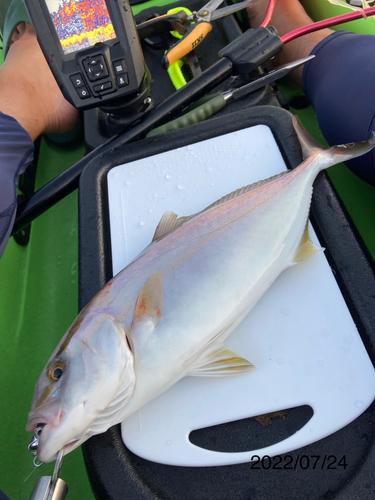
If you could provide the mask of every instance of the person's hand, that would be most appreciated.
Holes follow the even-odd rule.
[[[279,36],[282,36],[296,29],[309,24],[313,22],[304,9],[299,0],[277,0],[270,24],[277,29]],[[294,61],[308,56],[318,43],[334,32],[329,29],[323,29],[306,35],[305,35],[284,45],[283,49],[272,61],[270,66],[276,66]],[[269,0],[259,0],[249,5],[247,9],[251,27],[256,28],[263,22],[269,5]],[[291,74],[295,81],[302,87],[303,65],[294,71]]]
[[[60,133],[70,130],[76,124],[78,117],[78,111],[69,103],[64,98],[47,64],[37,41],[33,27],[26,23],[21,23],[13,33],[11,46],[2,67],[0,69],[0,111],[13,117],[24,127],[34,141],[41,133]]]

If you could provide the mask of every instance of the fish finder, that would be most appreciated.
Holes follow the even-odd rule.
[[[127,99],[132,100],[144,83],[146,70],[138,35],[130,6],[127,0],[24,0],[37,35],[38,41],[53,74],[66,99],[77,108],[82,110],[97,107],[102,107],[115,102],[123,102]]]

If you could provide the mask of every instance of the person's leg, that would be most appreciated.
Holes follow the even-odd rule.
[[[366,140],[375,129],[375,95],[372,83],[375,79],[375,66],[372,62],[375,51],[375,35],[362,35],[341,31],[334,32],[329,29],[325,29],[301,37],[285,45],[283,51],[275,58],[276,64],[284,63],[313,54],[316,57],[294,73],[295,79],[304,90],[314,107],[320,127],[326,139],[331,145]],[[275,26],[281,36],[293,30],[312,22],[298,0],[277,0],[271,24]],[[359,158],[348,162],[348,166],[360,177],[370,184],[375,185],[375,154],[374,150]],[[252,27],[256,27],[263,21],[269,0],[258,0],[247,9]]]
[[[37,41],[34,29],[28,23],[21,23],[13,33],[9,51],[0,70],[0,111],[13,117],[25,128],[33,140],[41,134],[48,132],[59,133],[71,129],[75,124],[78,118],[78,111],[65,100],[47,64]]]

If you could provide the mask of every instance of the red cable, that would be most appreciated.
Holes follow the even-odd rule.
[[[276,2],[276,0],[269,0],[269,3],[264,21],[262,22],[260,26],[265,27],[267,27],[269,24],[271,20],[275,6]]]
[[[281,39],[284,44],[306,34],[346,22],[358,19],[364,17],[363,14],[368,15],[375,15],[375,7],[370,7],[362,11],[358,11],[338,16],[310,24],[299,28],[293,31],[282,36]]]

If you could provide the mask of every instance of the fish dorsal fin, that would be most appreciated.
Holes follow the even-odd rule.
[[[294,258],[294,263],[300,262],[308,258],[317,252],[323,251],[324,249],[316,245],[311,241],[309,233],[308,225],[308,221],[307,221],[303,235],[301,241],[299,248]]]
[[[302,124],[300,120],[297,116],[293,116],[293,125],[299,141],[302,150],[302,154],[304,159],[308,158],[313,152],[322,151],[326,149],[314,139],[308,132]]]
[[[222,204],[244,194],[254,190],[265,185],[282,177],[288,174],[290,171],[284,171],[269,178],[264,180],[261,180],[247,186],[245,186],[234,191],[218,200],[200,212],[202,213]]]
[[[213,377],[218,377],[236,375],[252,371],[256,369],[255,365],[226,348],[225,346],[219,343],[215,343],[211,348],[197,363],[187,374],[188,376]]]
[[[154,234],[153,241],[157,240],[162,237],[172,232],[182,226],[184,222],[192,217],[192,216],[178,218],[177,214],[172,211],[166,211],[163,215],[159,222]]]
[[[146,317],[153,321],[155,328],[159,323],[163,309],[163,284],[161,275],[159,271],[155,271],[148,279],[141,289],[136,302],[133,315],[133,324],[142,317]]]
[[[258,181],[254,183],[236,190],[216,201],[201,211],[195,214],[189,216],[179,217],[173,211],[168,211],[164,213],[157,227],[152,241],[155,241],[181,227],[185,222],[209,210],[235,198],[241,195],[249,192],[278,179],[289,173],[288,170],[264,180]]]

